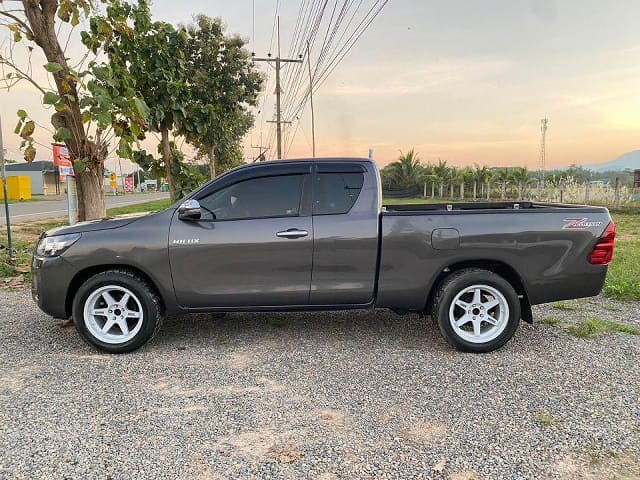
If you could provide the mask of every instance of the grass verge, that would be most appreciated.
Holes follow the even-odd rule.
[[[640,327],[635,326],[614,321],[596,318],[588,318],[583,320],[578,325],[566,327],[567,332],[572,335],[581,338],[593,338],[605,333],[625,333],[633,335],[640,335]]]
[[[617,237],[613,260],[609,267],[608,273],[604,288],[604,295],[612,299],[630,301],[640,301],[640,211],[633,213],[626,211],[621,213],[613,211],[612,217],[616,225]]]
[[[161,199],[142,203],[111,208],[107,210],[107,215],[110,216],[149,212],[162,210],[168,208],[171,204],[170,199]]]

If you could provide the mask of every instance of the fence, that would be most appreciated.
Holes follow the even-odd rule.
[[[534,200],[553,202],[570,203],[583,203],[587,204],[591,203],[618,207],[629,203],[636,200],[633,189],[626,186],[622,186],[617,183],[614,185],[602,185],[595,182],[586,182],[582,184],[576,183],[572,183],[540,189],[535,187],[530,190],[530,198]]]

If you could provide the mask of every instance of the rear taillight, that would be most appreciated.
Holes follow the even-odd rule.
[[[589,256],[589,262],[593,264],[606,265],[612,261],[616,231],[614,222],[611,220],[605,231],[596,244]]]

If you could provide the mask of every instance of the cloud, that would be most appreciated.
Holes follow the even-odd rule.
[[[322,95],[349,96],[369,96],[388,95],[393,96],[412,95],[454,88],[456,84],[486,81],[497,75],[505,72],[510,68],[511,62],[505,59],[489,58],[484,59],[462,58],[452,58],[424,63],[412,64],[393,64],[386,68],[380,69],[378,64],[375,72],[364,71],[355,84],[334,84],[322,90]]]

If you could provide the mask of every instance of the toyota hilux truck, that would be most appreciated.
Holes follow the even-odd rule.
[[[605,207],[527,202],[428,204],[383,206],[379,172],[372,159],[334,159],[286,160],[249,164],[223,174],[164,211],[137,217],[103,219],[54,229],[41,234],[32,259],[32,294],[40,309],[54,318],[72,318],[81,337],[100,350],[113,353],[130,352],[142,346],[159,331],[163,316],[195,312],[312,311],[385,308],[400,313],[415,312],[433,317],[448,344],[465,352],[489,352],[502,346],[513,336],[521,320],[532,322],[531,305],[595,295],[601,291],[614,250],[615,227]]]

